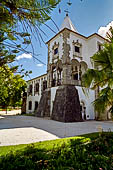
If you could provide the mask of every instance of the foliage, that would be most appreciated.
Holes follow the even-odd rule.
[[[31,42],[31,36],[35,35],[35,39],[37,34],[38,40],[42,39],[41,34],[44,33],[39,26],[44,23],[51,18],[50,15],[52,9],[56,7],[56,5],[61,1],[59,0],[15,0],[0,0],[0,66],[4,65],[2,64],[10,63],[15,60],[16,55],[21,51],[22,52],[30,53],[30,52],[26,50],[27,46],[32,43]],[[35,55],[33,51],[33,53],[35,59]]]
[[[110,113],[113,113],[113,76],[113,30],[111,29],[109,33],[109,43],[107,40],[106,42],[103,46],[103,48],[91,57],[92,62],[94,66],[94,69],[88,69],[85,74],[84,74],[82,78],[82,82],[83,86],[84,86],[89,89],[90,88],[94,90],[98,90],[99,91],[97,99],[94,102],[94,103],[95,108],[98,112],[103,113],[106,109],[112,112]]]
[[[33,54],[32,54],[34,58],[40,61],[37,57],[37,56],[34,52],[33,46],[31,40],[31,39],[33,35],[37,36],[39,40],[42,39],[41,34],[44,33],[41,29],[40,26],[41,24],[45,24],[45,22],[51,18],[50,16],[52,9],[56,7],[56,5],[61,1],[59,0],[0,0],[0,105],[3,106],[7,107],[9,105],[15,106],[20,103],[21,93],[25,87],[25,83],[21,78],[19,75],[14,75],[13,73],[17,72],[18,66],[14,67],[12,64],[16,59],[16,55],[20,52],[28,53],[32,53],[26,49],[28,47],[30,43],[32,47]],[[24,73],[25,74],[23,75],[27,75],[31,72],[24,72],[24,69],[21,69],[20,73]]]
[[[22,79],[20,75],[16,74],[16,75],[13,73],[15,68],[17,67],[13,67],[11,70],[7,65],[4,65],[4,67],[0,67],[0,106],[4,107],[2,108],[7,108],[8,106],[12,106],[14,107],[20,105],[21,101],[21,97],[23,91],[24,93],[26,86],[26,82]]]
[[[5,169],[16,170],[20,169],[29,170],[33,169],[33,170],[37,169],[41,170],[45,169],[54,170],[52,169],[63,170],[92,170],[100,170],[98,169],[104,170],[108,170],[106,169],[112,170],[113,166],[113,154],[112,156],[113,150],[113,145],[112,147],[113,140],[113,136],[111,132],[106,133],[102,132],[102,134],[87,143],[80,139],[81,138],[70,139],[68,145],[64,144],[63,145],[58,147],[54,147],[51,149],[46,149],[46,145],[45,144],[45,148],[36,148],[35,145],[29,145],[23,150],[15,152],[16,153],[13,152],[4,156],[1,156],[0,161],[0,168],[1,170]]]
[[[45,149],[45,147],[47,151],[48,149],[48,151],[54,148],[55,149],[60,147],[65,143],[66,146],[70,146],[69,145],[71,139],[78,140],[78,139],[82,141],[84,143],[90,141],[90,138],[92,138],[92,135],[95,139],[98,135],[98,133],[94,133],[92,134],[88,134],[88,136],[84,137],[84,135],[82,136],[71,137],[69,138],[59,139],[47,141],[39,142],[33,144],[34,146],[35,147],[39,149]],[[7,154],[12,151],[13,151],[14,154],[15,152],[21,150],[19,151],[25,150],[27,146],[31,146],[28,144],[19,144],[21,145],[16,145],[12,146],[14,145],[6,146],[0,146],[0,156],[6,155]]]

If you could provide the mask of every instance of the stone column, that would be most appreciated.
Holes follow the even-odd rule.
[[[50,87],[52,87],[53,76],[53,72],[51,70],[50,75]]]
[[[47,74],[47,87],[50,88],[51,86],[51,71],[49,70]]]
[[[77,67],[78,76],[78,80],[80,80],[80,75],[79,72],[80,74],[79,69],[80,67]]]
[[[71,65],[69,64],[64,64],[63,67],[63,73],[62,84],[64,85],[69,84],[67,85],[71,84]]]
[[[68,40],[70,37],[70,32],[68,30],[64,30],[63,35],[63,39],[64,43],[63,44],[63,54],[62,59],[63,67],[63,71],[62,84],[64,85],[69,84],[67,85],[71,84],[71,60],[69,54],[70,56],[70,50],[71,48],[69,42],[68,44]]]
[[[34,97],[34,85],[35,85],[33,80],[32,87],[32,94]]]

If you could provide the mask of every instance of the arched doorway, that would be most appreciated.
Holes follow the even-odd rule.
[[[52,69],[52,87],[55,87],[56,85],[56,66],[53,66]]]
[[[29,101],[28,110],[32,110],[32,101]]]
[[[86,108],[85,103],[82,99],[80,106],[81,111],[82,115],[82,119],[85,120],[86,120]]]
[[[34,108],[35,112],[38,108],[38,101],[35,101],[35,110]]]
[[[60,59],[57,63],[57,68],[56,66],[57,72],[57,84],[58,86],[61,85],[62,73],[62,61]]]

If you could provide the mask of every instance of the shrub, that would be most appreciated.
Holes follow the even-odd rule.
[[[7,155],[0,158],[0,170],[52,170],[112,170],[113,168],[113,137],[112,133],[102,133],[100,136],[95,139],[91,140],[84,140],[84,143],[82,139],[71,139],[69,145],[63,144],[62,146],[58,147],[53,147],[53,148],[49,150],[43,149],[38,149],[33,145],[28,146],[24,151],[20,151],[13,153],[7,154]]]

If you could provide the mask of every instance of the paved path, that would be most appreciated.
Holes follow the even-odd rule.
[[[104,131],[108,131],[110,127],[111,131],[113,131],[113,122],[109,122],[105,121],[106,122],[96,121],[91,121],[72,123],[64,123],[51,120],[44,119],[35,117],[25,116],[8,116],[2,115],[4,116],[0,116],[0,146],[9,145],[14,145],[19,144],[30,143],[47,140],[56,139],[61,138],[74,136],[87,133],[94,132],[98,131],[98,127],[100,126],[102,127]]]

